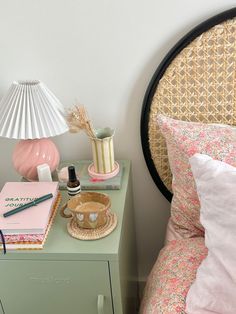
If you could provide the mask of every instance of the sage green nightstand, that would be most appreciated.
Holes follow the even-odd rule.
[[[137,269],[136,248],[130,167],[130,161],[124,161],[124,172],[122,182],[122,188],[118,190],[109,190],[103,191],[111,196],[112,210],[118,215],[118,224],[115,230],[105,238],[93,241],[83,241],[72,238],[67,231],[66,225],[68,221],[62,218],[58,213],[43,250],[35,251],[8,251],[6,255],[0,254],[0,314],[111,314],[131,314],[136,313],[137,305]],[[63,197],[66,200],[66,192],[62,191]]]

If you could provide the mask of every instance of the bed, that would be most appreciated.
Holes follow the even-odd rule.
[[[196,185],[191,176],[191,167],[186,166],[187,160],[180,147],[190,159],[194,153],[204,153],[231,165],[236,166],[235,148],[234,128],[230,126],[236,125],[236,7],[217,15],[200,24],[192,30],[175,45],[159,65],[150,83],[145,95],[141,119],[141,137],[144,156],[150,173],[157,187],[171,204],[171,215],[168,225],[166,244],[161,251],[148,277],[141,304],[140,313],[144,314],[159,313],[169,314],[186,313],[186,297],[192,284],[196,279],[196,274],[200,266],[208,256],[208,247],[205,241],[205,229],[200,220],[200,204],[196,199],[196,192],[191,194],[191,189],[196,189]],[[213,311],[200,312],[196,310],[188,313],[213,313]],[[221,314],[232,313],[232,309],[226,311]]]

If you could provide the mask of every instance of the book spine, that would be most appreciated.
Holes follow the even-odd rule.
[[[98,186],[100,185],[87,185],[81,184],[81,188],[82,192],[84,190],[119,190],[121,188],[120,185],[103,185],[105,184]],[[59,183],[59,189],[62,190],[67,190],[67,186],[66,183]]]

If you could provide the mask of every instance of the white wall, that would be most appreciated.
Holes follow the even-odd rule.
[[[55,93],[65,106],[70,107],[76,99],[85,105],[96,127],[107,125],[116,128],[115,143],[115,154],[117,159],[122,158],[131,159],[133,164],[133,178],[139,260],[139,277],[145,278],[157,256],[159,250],[163,243],[165,226],[169,215],[169,205],[156,188],[149,174],[142,154],[139,130],[140,115],[144,94],[150,79],[160,61],[177,40],[198,23],[219,12],[230,8],[235,4],[235,0],[200,0],[196,1],[182,0],[99,0],[37,0],[0,0],[0,98],[15,79],[40,79]],[[74,159],[91,158],[90,146],[84,134],[73,135],[68,133],[55,139],[61,153],[62,159]],[[0,138],[0,188],[6,180],[13,180],[17,178],[11,164],[11,155],[15,141]]]

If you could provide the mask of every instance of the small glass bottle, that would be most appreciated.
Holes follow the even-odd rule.
[[[75,168],[74,166],[69,166],[68,169],[68,175],[67,190],[69,197],[72,197],[80,193],[81,191],[80,182],[76,175]]]

